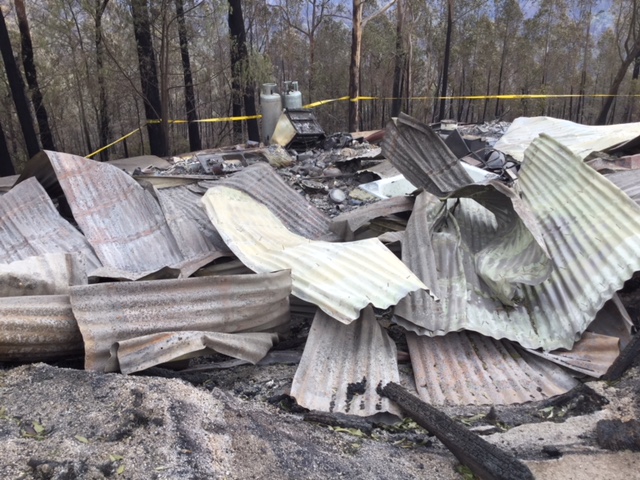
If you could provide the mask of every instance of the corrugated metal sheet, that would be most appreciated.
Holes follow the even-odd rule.
[[[170,229],[184,258],[195,261],[206,260],[210,261],[225,256],[232,256],[231,252],[211,223],[201,202],[201,196],[194,193],[183,187],[175,187],[155,191]]]
[[[136,279],[167,266],[178,267],[184,260],[157,202],[150,193],[139,186],[130,176],[113,166],[72,155],[54,152],[46,152],[73,213],[75,219],[105,267],[113,272],[108,276]]]
[[[576,342],[571,350],[557,350],[550,352],[541,352],[534,350],[528,350],[533,354],[537,355],[552,362],[583,374],[598,378],[606,374],[608,370],[620,354],[619,339],[616,337],[601,335],[587,331],[578,342]]]
[[[159,364],[186,359],[198,356],[219,353],[255,364],[262,359],[278,340],[278,335],[274,333],[259,332],[255,333],[228,333],[193,331],[181,331],[177,332],[164,332],[141,336],[115,343],[110,350],[110,357],[108,370],[119,370],[126,375],[149,368]]]
[[[579,383],[574,378],[557,366],[516,347],[508,341],[500,341],[471,332],[460,332],[438,337],[426,337],[408,333],[407,338],[417,390],[421,399],[428,403],[436,405],[502,405],[540,400],[569,391]]]
[[[450,197],[471,198],[486,208],[495,216],[497,228],[493,237],[479,250],[474,252],[476,270],[478,274],[490,288],[495,296],[505,305],[514,306],[521,297],[520,284],[536,285],[547,279],[551,271],[551,262],[540,226],[532,212],[511,189],[498,182],[491,182],[485,185],[469,185],[452,193]]]
[[[370,303],[380,308],[386,308],[393,305],[410,292],[427,287],[394,255],[376,239],[345,243],[336,243],[313,241],[290,232],[270,210],[241,191],[226,187],[213,187],[205,195],[203,200],[209,216],[226,243],[240,260],[256,272],[266,272],[284,269],[292,269],[293,294],[304,300],[316,304],[328,314],[344,323],[349,323],[359,317],[359,311]]]
[[[610,183],[549,137],[544,137],[535,141],[521,172],[520,184],[525,201],[539,222],[553,265],[550,277],[538,285],[520,285],[522,298],[517,306],[505,307],[478,276],[475,256],[495,238],[498,226],[494,214],[472,200],[463,199],[444,216],[439,229],[428,223],[422,229],[422,238],[431,233],[432,246],[426,241],[419,243],[421,233],[411,233],[414,246],[402,250],[417,258],[411,260],[411,268],[428,284],[433,286],[442,301],[436,308],[426,300],[418,304],[419,293],[395,308],[399,322],[408,329],[424,335],[438,335],[467,329],[496,338],[508,338],[528,348],[551,350],[562,348],[571,349],[604,304],[634,271],[640,269],[640,208]]]
[[[301,195],[287,185],[281,177],[267,163],[259,162],[219,182],[204,182],[200,184],[208,188],[218,185],[222,185],[242,191],[269,208],[289,230],[304,237],[316,240],[336,241],[340,238],[330,230],[331,220],[321,212]]]
[[[353,415],[368,416],[386,412],[401,416],[397,407],[387,399],[380,397],[375,391],[379,384],[385,385],[389,382],[399,382],[396,346],[379,324],[370,306],[363,310],[359,319],[348,325],[344,325],[319,310],[313,321],[302,358],[293,380],[291,394],[301,406],[314,410],[348,413]]]
[[[89,273],[101,264],[87,240],[81,233],[59,215],[47,193],[34,177],[17,185],[9,192],[0,198],[0,262],[7,263],[49,253],[79,253],[85,256]]]
[[[570,153],[568,149],[547,136],[543,135],[532,143],[525,156],[525,161],[520,173],[519,185],[524,200],[535,214],[542,228],[548,249],[555,266],[550,278],[537,287],[525,287],[530,302],[542,308],[534,308],[535,324],[546,323],[556,331],[563,318],[571,319],[574,335],[580,335],[603,306],[635,271],[640,270],[640,207],[621,191]],[[572,348],[569,342],[557,347]],[[558,186],[558,178],[563,180]]]
[[[140,361],[140,365],[128,360],[126,364],[128,371],[134,371],[153,362],[167,361],[162,349],[168,342],[172,344],[171,352],[179,356],[191,354],[194,347],[202,343],[193,342],[193,333],[180,337],[182,332],[198,332],[203,339],[206,332],[236,333],[252,331],[257,332],[280,328],[289,321],[289,295],[291,291],[291,279],[288,270],[272,274],[206,277],[189,279],[107,283],[75,287],[71,291],[71,303],[85,342],[85,369],[97,371],[112,371],[118,368],[117,358],[110,358],[110,350],[115,343],[150,335],[148,348],[143,356],[136,356]],[[167,332],[178,332],[177,337],[156,336],[152,334],[167,334]],[[139,350],[143,347],[138,343],[135,348]]]
[[[510,155],[518,161],[522,162],[525,156],[525,152],[533,140],[543,133],[548,134],[575,154],[582,160],[593,151],[600,151],[608,149],[624,142],[632,140],[640,135],[640,123],[631,123],[615,125],[597,126],[590,126],[578,124],[570,121],[547,117],[521,117],[514,120],[504,135],[499,139],[494,148]]]
[[[627,194],[632,199],[638,204],[640,204],[640,170],[630,170],[632,171],[619,172],[606,175],[606,178]]]
[[[456,157],[449,149],[441,138],[428,126],[407,115],[401,113],[396,122],[390,121],[387,126],[382,144],[383,153],[398,170],[414,185],[423,187],[427,191],[437,196],[443,196],[452,191],[474,182]]]
[[[68,295],[71,285],[83,285],[88,283],[86,267],[80,254],[68,254],[56,253],[36,257],[32,257],[7,264],[0,264],[0,297],[47,295]]]
[[[394,197],[389,199],[379,201],[337,216],[332,221],[331,230],[339,235],[343,240],[348,241],[353,240],[354,234],[357,230],[365,225],[375,218],[382,217],[397,213],[411,211],[413,207],[414,201],[414,197]]]
[[[83,351],[83,341],[72,311],[68,295],[52,295],[50,296],[29,296],[0,298],[0,361],[11,362],[9,361],[31,362],[65,358],[81,355]]]

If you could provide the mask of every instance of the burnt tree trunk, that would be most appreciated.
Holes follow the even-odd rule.
[[[393,90],[392,95],[391,116],[396,118],[399,114],[402,106],[403,82],[403,76],[405,69],[406,56],[404,51],[403,40],[403,0],[398,0],[396,6],[397,23],[396,28],[395,60],[394,73]]]
[[[106,90],[104,70],[104,47],[102,37],[102,28],[101,23],[103,15],[109,0],[96,0],[95,23],[96,72],[97,81],[99,88],[98,121],[98,126],[100,145],[104,146],[109,143],[110,133],[110,126],[108,112],[108,104]],[[100,153],[100,161],[106,161],[109,159],[109,148]]]
[[[42,145],[44,149],[51,150],[56,150],[49,124],[48,117],[42,94],[38,82],[36,68],[34,60],[33,49],[25,6],[23,0],[15,0],[16,13],[21,39],[21,56],[26,77],[34,108]]]
[[[185,106],[188,123],[188,130],[190,150],[193,151],[201,150],[201,141],[197,114],[195,100],[195,96],[191,71],[187,32],[184,14],[184,0],[175,0],[178,25],[178,30],[185,88]]]
[[[168,156],[168,143],[161,122],[168,119],[161,119],[162,108],[158,84],[157,67],[152,43],[151,28],[147,0],[132,0],[131,5],[139,65],[142,93],[144,103],[151,154],[159,156]]]
[[[29,157],[32,157],[40,151],[38,140],[24,89],[24,84],[14,57],[4,17],[0,12],[0,51],[2,55],[5,67],[7,78],[25,142]]]
[[[231,47],[232,84],[233,94],[233,116],[242,116],[242,104],[244,104],[245,115],[254,117],[257,113],[255,103],[255,92],[253,86],[247,80],[248,51],[246,45],[246,33],[242,10],[242,4],[241,0],[228,0],[229,6],[228,24],[230,29]],[[260,141],[257,119],[247,120],[248,136],[250,141]]]
[[[611,108],[613,104],[615,97],[618,93],[619,88],[631,64],[640,53],[640,40],[638,40],[633,49],[625,58],[618,70],[609,89],[608,95],[605,99],[604,103],[596,120],[596,125],[605,125]]]
[[[441,97],[439,109],[439,116],[438,120],[443,120],[445,116],[446,98],[447,94],[448,74],[450,59],[451,44],[453,25],[453,4],[454,0],[448,0],[447,5],[447,25],[443,66],[441,84]]]
[[[16,173],[13,165],[4,133],[4,132],[0,123],[0,177],[12,175]]]
[[[363,22],[364,0],[353,0],[351,57],[349,73],[349,95],[350,99],[349,106],[349,120],[348,127],[350,132],[354,132],[358,130],[360,121],[360,112],[358,99],[360,90],[360,70]]]

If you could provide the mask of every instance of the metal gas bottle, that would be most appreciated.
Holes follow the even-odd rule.
[[[284,107],[288,109],[298,109],[302,108],[302,95],[299,90],[297,81],[285,81],[284,98]]]
[[[277,91],[277,85],[274,83],[263,83],[260,96],[260,100],[262,115],[262,139],[265,145],[270,144],[272,136],[279,118],[282,112],[282,100],[280,95]]]

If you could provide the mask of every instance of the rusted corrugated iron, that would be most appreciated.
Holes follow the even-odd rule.
[[[620,353],[619,340],[617,337],[602,335],[586,331],[578,342],[576,342],[571,350],[557,350],[550,352],[542,352],[535,350],[528,350],[534,354],[577,372],[597,378],[605,375]]]
[[[86,260],[88,273],[101,265],[91,246],[85,237],[67,221],[63,219],[55,208],[49,196],[35,178],[31,178],[17,185],[10,191],[0,198],[0,262],[7,263],[49,253],[73,253],[83,255]]]
[[[135,354],[139,364],[128,358],[126,364],[129,372],[167,360],[163,350],[166,341],[173,342],[171,352],[178,357],[193,354],[194,344],[200,350],[211,345],[206,341],[194,342],[193,334],[172,336],[169,341],[166,336],[153,336],[170,332],[199,332],[201,340],[209,332],[231,333],[272,331],[286,326],[289,319],[289,296],[291,292],[291,279],[288,270],[270,274],[219,276],[188,279],[106,283],[76,287],[71,289],[71,303],[85,342],[85,369],[97,371],[112,371],[118,368],[118,356],[110,357],[110,350],[115,343],[150,335],[149,344],[145,347],[136,342],[136,350],[146,348],[144,356]]]
[[[420,397],[426,402],[436,405],[486,405],[493,404],[502,405],[540,400],[569,391],[579,383],[574,378],[557,366],[516,347],[508,341],[500,341],[472,332],[459,332],[437,337],[418,336],[412,333],[407,333],[407,338],[416,385]]]
[[[304,300],[316,304],[328,314],[340,321],[347,324],[359,317],[359,311],[370,303],[380,308],[386,308],[393,305],[410,292],[427,287],[380,242],[376,239],[344,243],[313,241],[290,232],[269,209],[241,191],[222,186],[209,189],[203,199],[209,216],[226,243],[240,260],[256,272],[267,272],[282,269],[292,269],[293,294]]]
[[[73,213],[75,219],[103,264],[101,275],[119,278],[136,279],[167,266],[179,268],[184,260],[157,202],[151,194],[138,185],[130,176],[113,166],[72,155],[54,152],[46,152]]]
[[[267,163],[259,162],[219,182],[202,182],[208,187],[223,185],[237,189],[247,194],[259,202],[267,206],[272,213],[291,231],[304,237],[315,240],[338,241],[339,237],[330,230],[331,221],[313,205],[287,185],[281,177]]]
[[[0,298],[0,361],[7,362],[32,362],[74,357],[83,354],[83,340],[72,311],[68,295],[45,295],[43,296],[28,296]]]
[[[0,264],[0,297],[47,295],[68,295],[71,285],[83,285],[88,283],[86,267],[80,254],[72,254],[54,253],[25,259],[6,264]]]
[[[313,321],[302,358],[293,380],[291,394],[301,406],[314,410],[345,413],[361,416],[368,416],[388,412],[400,417],[399,408],[387,399],[379,396],[376,391],[377,386],[399,381],[395,344],[379,324],[370,306],[362,310],[360,318],[348,325],[344,325],[319,310]]]
[[[456,157],[445,144],[443,140],[428,126],[401,112],[396,121],[392,120],[387,125],[382,146],[383,153],[397,169],[414,185],[423,187],[427,191],[437,196],[443,196],[466,185],[473,184],[472,179]]]
[[[183,187],[164,188],[156,191],[157,196],[170,229],[184,258],[196,261],[207,259],[206,263],[224,256],[232,256],[232,254],[208,218],[201,202],[201,196],[194,193]]]
[[[110,357],[106,371],[119,370],[124,374],[128,374],[143,370],[160,364],[215,353],[219,353],[255,364],[262,359],[278,340],[278,335],[274,333],[261,332],[247,333],[230,333],[191,331],[185,330],[174,332],[164,332],[141,336],[117,342],[112,345],[110,351]]]

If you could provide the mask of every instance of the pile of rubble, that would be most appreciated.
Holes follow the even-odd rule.
[[[289,394],[302,406],[311,410],[386,418],[403,416],[397,404],[381,394],[379,387],[399,382],[398,360],[405,355],[389,335],[389,328],[408,351],[418,396],[432,405],[503,405],[545,399],[573,390],[584,377],[617,379],[631,363],[640,347],[634,323],[618,293],[640,268],[640,194],[633,161],[619,153],[638,150],[639,126],[586,127],[550,119],[518,119],[497,142],[499,126],[444,136],[404,114],[388,125],[380,146],[342,134],[331,137],[319,149],[296,153],[277,147],[256,146],[202,151],[167,161],[145,157],[103,164],[64,153],[44,152],[30,161],[20,178],[0,199],[0,362],[49,361],[84,354],[84,368],[90,371],[131,373],[203,355],[219,354],[256,364],[291,330],[291,311],[314,316]],[[625,306],[636,308],[628,282]],[[605,177],[594,168],[615,174]]]

